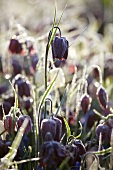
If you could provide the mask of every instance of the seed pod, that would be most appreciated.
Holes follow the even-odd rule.
[[[28,123],[24,133],[26,134],[32,131],[32,122],[30,116],[26,115],[23,116],[22,114],[21,117],[20,115],[17,121],[17,124],[18,128],[17,126],[18,130],[22,125],[25,119],[28,119]]]
[[[50,132],[52,136],[53,140],[56,134],[56,124],[55,120],[51,119],[46,119],[48,118],[44,119],[41,121],[41,132],[43,140],[44,140],[47,132]]]
[[[8,133],[12,134],[15,128],[16,123],[13,118],[12,115],[9,114],[5,116],[4,121],[4,127],[8,132]]]
[[[52,51],[53,59],[55,59],[55,58],[60,60],[64,60],[62,59],[66,60],[68,55],[68,49],[69,45],[68,42],[65,37],[61,37],[55,36],[55,37],[52,43]]]
[[[97,89],[97,97],[101,107],[104,109],[106,109],[108,101],[108,95],[105,89],[101,86]]]
[[[96,127],[96,134],[97,140],[99,140],[100,134],[101,132],[102,137],[102,141],[103,143],[108,142],[110,142],[111,130],[109,126],[104,123],[100,124]]]
[[[90,96],[87,94],[86,94],[82,96],[81,99],[81,107],[84,114],[86,114],[87,113],[89,109],[91,104],[91,100],[92,100]]]
[[[56,134],[54,140],[56,141],[60,141],[62,133],[62,121],[56,117],[52,116],[54,117],[52,118],[56,123]]]

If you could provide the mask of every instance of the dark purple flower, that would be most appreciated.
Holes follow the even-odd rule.
[[[55,36],[55,37],[52,43],[52,51],[53,59],[56,59],[54,58],[61,60],[66,60],[68,56],[68,49],[69,45],[68,42],[65,37],[61,37]]]
[[[22,50],[22,46],[18,39],[18,36],[14,35],[10,41],[9,47],[9,51],[14,54],[20,54]]]
[[[25,119],[28,119],[28,123],[24,133],[26,134],[32,131],[32,122],[30,116],[26,115],[23,115],[19,116],[19,117],[17,121],[17,128],[19,129],[22,125]]]
[[[3,83],[4,84],[0,84],[0,95],[6,92],[8,89],[7,85]]]
[[[73,141],[74,145],[76,145],[79,149],[79,155],[81,156],[85,154],[86,152],[85,146],[84,145],[82,141],[78,139],[76,139],[75,141],[74,139],[74,143]]]
[[[97,97],[101,107],[104,109],[106,109],[108,102],[108,95],[105,89],[101,86],[97,89]]]
[[[8,152],[9,150],[10,145],[11,147],[11,142],[7,141],[2,141],[4,140],[0,139],[0,158],[4,157]]]
[[[59,166],[62,162],[67,156],[67,151],[65,147],[66,146],[63,146],[60,142],[54,141],[52,139],[51,133],[48,132],[46,135],[46,139],[49,139],[45,141],[44,142],[41,148],[40,152],[40,156],[41,160],[40,161],[41,165],[47,167],[47,169],[54,167],[54,168],[58,168]]]
[[[23,97],[24,96],[28,97],[29,95],[30,97],[30,87],[29,83],[23,80],[24,81],[19,81],[18,86],[18,92],[19,96]]]
[[[29,97],[31,95],[31,91],[30,84],[26,77],[23,76],[19,74],[18,76],[17,74],[13,80],[13,84],[16,89],[17,86],[18,93],[20,97],[27,96],[25,97]]]
[[[86,114],[88,111],[90,107],[91,103],[91,97],[87,94],[86,94],[82,96],[81,99],[81,107],[84,114]]]
[[[11,108],[11,104],[8,102],[3,101],[5,102],[1,103],[0,104],[0,120],[2,120],[3,116],[3,109],[6,116],[9,112]]]
[[[9,93],[11,94],[6,95],[3,97],[4,101],[4,102],[8,102],[12,105],[10,106],[14,106],[15,98],[14,94],[13,93]]]
[[[102,142],[105,143],[107,142],[108,144],[110,142],[111,132],[111,128],[107,125],[104,123],[100,123],[96,128],[96,136],[98,141],[101,133],[102,137]]]
[[[50,132],[52,136],[53,140],[56,134],[56,124],[55,120],[51,119],[53,118],[47,119],[48,118],[44,119],[41,121],[41,132],[43,139],[45,139],[46,133]]]
[[[9,132],[8,133],[12,134],[14,131],[16,125],[16,121],[14,120],[12,115],[9,114],[5,116],[4,119],[4,125],[5,129]]]

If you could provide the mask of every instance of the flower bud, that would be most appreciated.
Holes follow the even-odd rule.
[[[92,100],[90,96],[87,94],[86,94],[82,96],[81,101],[81,107],[84,114],[86,114],[87,113],[89,109],[91,104],[91,100]]]
[[[105,89],[101,86],[97,89],[97,97],[101,107],[104,109],[106,109],[108,101],[108,95]]]
[[[9,132],[8,133],[12,134],[15,128],[16,123],[13,118],[12,115],[9,114],[5,116],[4,121],[4,125],[5,129]]]

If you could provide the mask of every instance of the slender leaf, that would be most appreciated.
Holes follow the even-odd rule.
[[[66,128],[68,137],[67,135],[68,139],[69,138],[71,134],[71,131],[68,123],[66,119],[64,118],[63,118]]]

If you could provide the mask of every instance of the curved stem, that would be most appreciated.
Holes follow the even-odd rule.
[[[54,26],[54,28],[58,29],[60,34],[60,38],[61,36],[61,31],[59,27],[58,26]]]
[[[48,101],[50,102],[50,112],[51,116],[53,116],[52,109],[52,100],[50,98],[46,98],[45,102]]]

